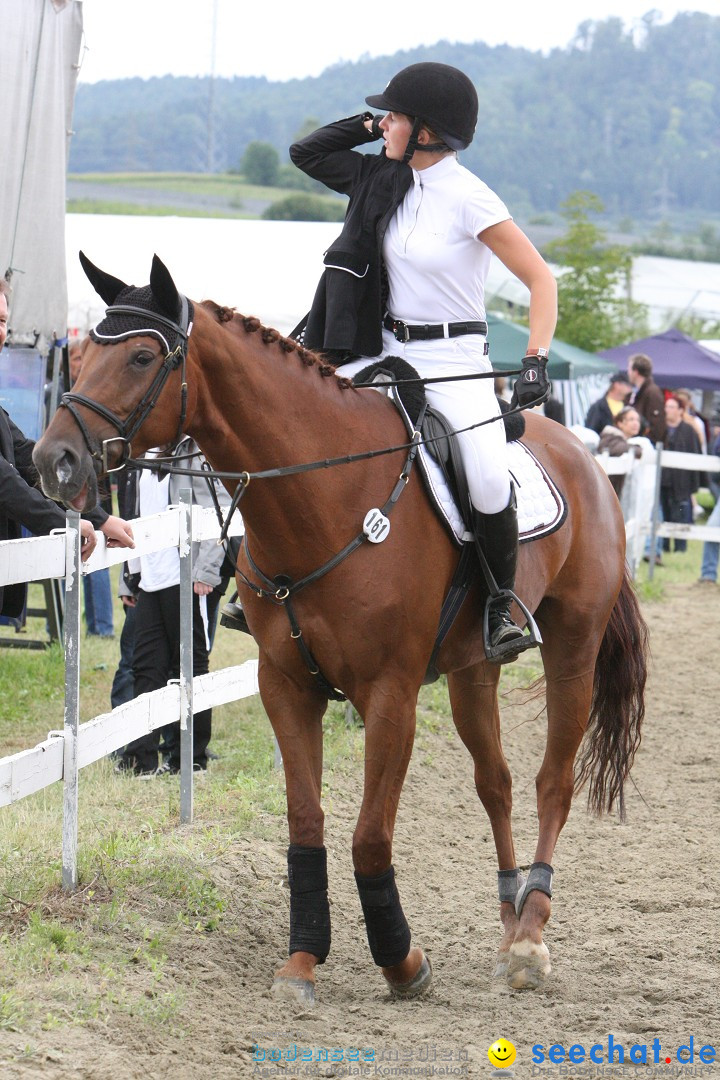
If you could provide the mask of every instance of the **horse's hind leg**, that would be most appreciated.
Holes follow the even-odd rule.
[[[431,982],[430,965],[421,949],[412,946],[410,930],[401,905],[392,864],[392,844],[396,814],[414,740],[417,688],[376,682],[365,700],[354,700],[365,722],[365,768],[363,800],[353,839],[353,862],[370,948],[374,961],[381,969],[391,992],[396,996],[406,998],[418,996],[429,989]]]
[[[315,966],[325,961],[330,945],[330,919],[327,891],[326,855],[324,845],[324,818],[321,803],[322,759],[322,720],[328,701],[311,690],[301,695],[282,673],[261,662],[259,673],[264,705],[270,719],[282,756],[285,774],[290,846],[288,852],[288,874],[290,886],[290,959],[275,973],[273,992],[310,1005],[314,1003]]]
[[[601,635],[595,625],[565,625],[555,605],[542,630],[545,642],[542,648],[546,677],[548,735],[544,757],[536,779],[539,832],[530,885],[534,885],[524,898],[517,929],[510,951],[508,982],[513,989],[533,989],[541,986],[551,969],[548,949],[541,935],[551,913],[551,866],[557,840],[570,812],[574,783],[574,761],[589,719],[598,642]]]
[[[473,758],[476,789],[490,820],[496,848],[499,872],[512,872],[516,866],[511,826],[512,796],[512,780],[501,746],[497,689],[500,676],[500,665],[484,663],[448,675],[448,685],[454,722],[461,738]],[[503,930],[495,971],[495,976],[505,976],[508,968],[509,952],[517,931],[518,923],[513,902],[500,900],[500,914]]]

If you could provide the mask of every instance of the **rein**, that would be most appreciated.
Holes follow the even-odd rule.
[[[186,369],[188,342],[191,326],[189,319],[189,305],[186,297],[181,295],[181,310],[179,323],[154,312],[150,313],[153,321],[160,323],[180,337],[181,341],[174,349],[166,354],[148,389],[127,418],[123,420],[104,405],[80,393],[70,391],[62,395],[59,406],[67,409],[75,420],[91,457],[108,473],[122,469],[131,458],[131,442],[155,406],[169,376],[182,365],[181,390],[181,404],[177,430],[173,445],[180,440],[186,417],[187,407],[187,392]],[[119,435],[103,441],[100,450],[94,448],[90,434],[75,405],[81,405],[94,412],[113,426]],[[140,315],[146,320],[149,313],[145,308],[118,305],[109,307],[105,314]],[[123,443],[120,464],[110,468],[108,460],[108,446],[116,442]]]
[[[428,384],[462,381],[518,375],[522,374],[523,368],[499,372],[492,370],[471,375],[465,375],[428,377],[406,378],[399,380],[384,380],[380,383],[365,383],[356,385],[354,389],[373,389],[389,387],[401,387],[405,385],[430,385]]]
[[[157,456],[150,461],[140,458],[127,458],[116,470],[128,466],[141,470],[157,471],[169,474],[180,474],[192,477],[197,476],[219,479],[237,479],[246,489],[252,479],[278,478],[371,459],[410,449],[414,446],[427,446],[480,427],[500,421],[527,410],[530,406],[526,405],[514,408],[490,418],[440,436],[423,438],[389,447],[332,458],[327,458],[301,464],[284,466],[251,472],[214,470],[208,467],[197,470],[175,467],[167,463],[183,459],[170,456],[165,457]],[[380,387],[398,385],[393,383],[381,383]],[[199,456],[196,454],[187,454],[185,458]]]
[[[179,459],[154,457],[150,462],[142,459],[126,458],[118,468],[122,468],[127,465],[137,469],[192,476],[199,476],[211,479],[233,479],[238,481],[219,540],[220,544],[226,540],[229,523],[252,479],[278,478],[363,461],[444,441],[453,436],[506,418],[526,410],[529,406],[520,406],[453,432],[452,436],[446,435],[424,438],[419,435],[411,441],[393,446],[339,457],[322,459],[307,463],[279,467],[253,472],[243,471],[239,472],[215,470],[208,468],[197,470],[175,467],[164,463]],[[391,384],[381,383],[382,388]]]

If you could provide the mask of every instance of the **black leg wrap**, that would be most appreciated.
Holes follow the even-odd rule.
[[[383,967],[390,967],[406,959],[410,950],[411,936],[409,927],[402,909],[395,881],[394,867],[390,866],[383,874],[367,877],[354,873],[365,920],[370,950],[376,965]]]
[[[290,934],[289,955],[299,951],[310,953],[318,958],[319,963],[324,963],[330,950],[331,938],[330,912],[328,898],[327,855],[325,847],[306,847],[291,844],[288,849],[288,874],[290,889]]]

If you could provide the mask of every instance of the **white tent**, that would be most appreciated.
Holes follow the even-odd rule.
[[[0,26],[2,30],[2,65],[0,69],[0,234],[0,274],[9,279],[12,289],[9,344],[37,344],[42,351],[55,339],[65,338],[67,321],[67,294],[64,239],[65,181],[73,105],[82,32],[82,3],[77,0],[0,0]]]
[[[290,332],[309,308],[323,268],[322,255],[341,229],[338,223],[304,222],[270,222],[258,220],[67,214],[66,223],[67,264],[69,303],[68,325],[73,333],[84,334],[103,314],[105,307],[85,276],[79,264],[78,251],[82,249],[93,263],[129,284],[142,285],[148,282],[152,255],[156,252],[169,269],[179,289],[195,300],[210,299],[255,316],[284,333]],[[529,291],[493,257],[487,287],[488,307],[497,296],[527,308]]]
[[[716,263],[648,256],[638,256],[633,259],[631,288],[632,299],[648,306],[650,325],[655,329],[665,330],[676,323],[681,316],[688,315],[711,321],[720,321],[720,264]]]

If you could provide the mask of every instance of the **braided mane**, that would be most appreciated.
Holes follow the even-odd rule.
[[[286,353],[295,352],[306,367],[316,367],[320,375],[326,377],[335,375],[337,367],[326,362],[321,355],[306,349],[295,340],[283,336],[275,329],[264,326],[257,317],[241,315],[232,307],[222,306],[211,300],[205,300],[200,304],[221,324],[229,324],[228,329],[233,330],[241,328],[247,334],[259,333],[264,345],[277,344]],[[336,381],[342,389],[352,388],[352,381],[340,376]]]

